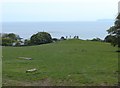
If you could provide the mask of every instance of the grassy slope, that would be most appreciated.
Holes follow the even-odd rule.
[[[117,83],[117,74],[114,73],[118,70],[118,56],[115,50],[118,49],[111,46],[107,43],[93,42],[89,41],[71,40],[66,40],[68,41],[63,41],[55,43],[37,46],[23,47],[4,47],[3,50],[3,84],[6,85],[56,85],[113,85]],[[37,68],[38,70],[37,72],[33,73],[25,73],[26,70],[32,68]],[[28,60],[24,60],[17,58],[19,57],[30,57],[34,59],[29,61]]]

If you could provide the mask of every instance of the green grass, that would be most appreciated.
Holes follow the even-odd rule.
[[[61,86],[59,85],[66,86],[79,86],[88,85],[92,86],[99,85],[113,85],[117,84],[118,80],[116,71],[118,71],[118,55],[115,51],[118,49],[116,47],[112,47],[109,43],[95,42],[79,40],[65,40],[67,41],[62,41],[55,43],[48,44],[36,46],[18,47],[3,47],[3,85],[8,85],[12,86],[19,85],[26,86],[31,85],[38,85],[36,86],[43,85],[56,85]],[[34,73],[26,73],[26,69],[36,68],[39,70]],[[31,60],[24,60],[17,58],[19,57],[30,57],[33,59]]]

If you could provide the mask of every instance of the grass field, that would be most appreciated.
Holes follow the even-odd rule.
[[[88,86],[86,85],[94,86],[101,85],[99,86],[112,85],[116,85],[118,81],[118,73],[117,75],[118,69],[118,56],[117,52],[114,52],[118,49],[116,47],[112,47],[111,45],[107,43],[78,40],[65,40],[67,41],[62,41],[54,43],[36,46],[18,47],[3,47],[3,86],[56,86],[54,85],[61,86]],[[26,69],[27,70],[33,68],[39,69],[35,72],[31,73],[26,73]],[[18,58],[19,57],[29,57],[33,59],[31,60],[26,60]]]

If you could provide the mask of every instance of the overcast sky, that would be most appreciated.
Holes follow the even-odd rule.
[[[3,0],[1,1],[0,2],[0,7],[2,4],[2,11],[0,15],[1,15],[2,19],[0,19],[1,22],[1,20],[6,22],[17,21],[94,21],[100,19],[113,19],[116,17],[118,10],[118,1],[120,0]]]

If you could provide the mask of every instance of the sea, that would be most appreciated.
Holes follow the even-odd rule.
[[[2,22],[2,33],[13,33],[18,34],[21,38],[26,39],[30,39],[30,37],[34,34],[38,33],[39,32],[47,32],[51,34],[52,38],[56,38],[60,39],[62,37],[60,36],[66,37],[67,35],[68,39],[70,36],[71,38],[75,36],[79,36],[79,38],[84,40],[88,39],[99,38],[104,39],[108,34],[106,30],[110,28],[109,27],[113,25],[114,22],[112,21],[86,21],[82,22]]]

